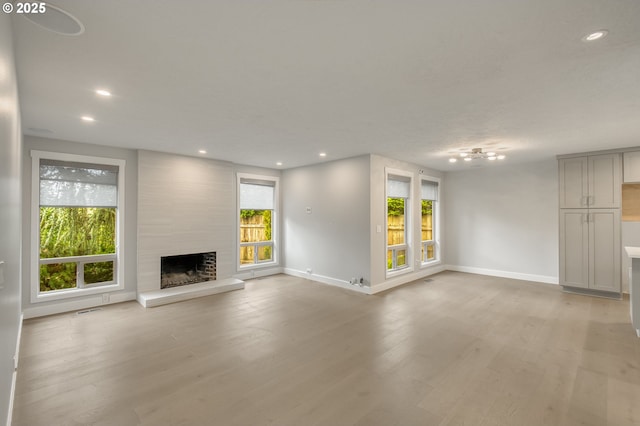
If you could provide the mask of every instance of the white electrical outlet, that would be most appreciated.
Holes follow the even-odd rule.
[[[4,285],[4,266],[5,262],[4,261],[0,261],[0,290],[2,290]]]
[[[307,268],[306,271],[307,274],[312,274],[312,270],[311,268]]]

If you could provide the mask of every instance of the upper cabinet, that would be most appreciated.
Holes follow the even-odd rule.
[[[620,154],[604,154],[598,155],[559,159],[560,208],[620,208],[621,202],[621,167]]]
[[[623,155],[624,183],[640,183],[640,151],[635,151],[631,152],[625,152]]]

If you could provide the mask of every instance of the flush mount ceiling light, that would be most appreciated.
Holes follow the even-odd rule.
[[[590,42],[598,40],[603,38],[608,34],[607,30],[602,29],[591,33],[586,35],[582,37],[582,41],[586,42]]]
[[[71,36],[77,36],[84,33],[85,29],[83,24],[75,17],[66,11],[50,4],[46,3],[46,11],[43,13],[31,13],[19,14],[23,17],[34,23],[42,28],[59,34]]]
[[[94,122],[95,120],[96,119],[90,116],[82,116],[81,119],[86,122]]]
[[[326,157],[327,154],[325,152],[321,152],[320,154],[319,152],[319,156],[322,157]]]
[[[469,151],[461,152],[457,155],[462,158],[467,162],[474,160],[483,159],[491,161],[498,160],[502,160],[507,157],[504,155],[498,155],[494,152],[485,152],[480,148],[474,148]],[[454,157],[449,158],[449,162],[454,163],[458,160]]]
[[[277,162],[276,164],[277,166],[281,166],[284,164],[281,162]]]
[[[207,152],[206,150],[202,149],[201,148],[198,152],[201,154],[206,154]]]

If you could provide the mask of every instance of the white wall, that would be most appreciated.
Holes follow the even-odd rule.
[[[312,279],[338,285],[347,285],[351,277],[363,277],[367,286],[370,282],[369,235],[369,156],[362,156],[283,171],[281,180],[282,190],[282,208],[284,220],[284,253],[286,272],[296,274],[306,274],[307,269],[312,269]],[[307,207],[311,208],[311,214],[306,212]]]
[[[372,292],[380,291],[400,285],[443,270],[443,261],[434,266],[426,267],[420,266],[420,249],[416,242],[420,241],[420,230],[418,226],[412,226],[413,231],[412,236],[413,245],[411,269],[403,274],[387,278],[386,221],[386,180],[385,169],[390,168],[411,174],[414,182],[412,200],[420,200],[420,176],[426,176],[440,179],[441,194],[448,183],[444,181],[442,172],[432,170],[418,165],[400,161],[377,155],[371,155],[370,190],[371,197],[370,210],[370,224],[369,233],[371,241],[370,250],[371,266]],[[440,221],[440,234],[444,229],[444,223],[448,221],[443,214],[442,207],[439,215],[436,213],[435,221]],[[414,223],[420,215],[420,203],[413,202],[412,209]],[[436,239],[440,240],[441,249],[447,244],[436,233]],[[381,232],[376,231],[380,225]]]
[[[138,151],[139,162],[138,237],[138,292],[160,290],[160,262],[162,256],[215,251],[216,255],[217,279],[230,278],[235,271],[235,208],[234,193],[235,179],[233,165],[227,162],[148,151]]]
[[[2,13],[0,17],[0,261],[5,262],[0,267],[0,424],[6,424],[11,415],[9,411],[12,385],[14,381],[14,356],[16,352],[16,345],[20,324],[21,271],[20,264],[21,230],[21,167],[22,145],[19,108],[10,15]]]
[[[137,151],[133,150],[80,143],[53,139],[25,136],[24,141],[23,170],[23,193],[24,217],[28,219],[31,206],[31,179],[32,165],[30,151],[35,150],[121,159],[126,161],[125,170],[125,217],[124,256],[123,262],[125,282],[123,290],[113,292],[109,292],[110,303],[118,302],[135,299],[137,268],[136,256],[137,210]],[[30,245],[31,225],[28,220],[24,220],[22,225],[24,238],[23,252],[23,287],[22,296],[24,313],[26,318],[80,309],[103,304],[102,298],[100,294],[61,300],[31,303],[30,290],[31,282],[38,277],[31,277],[30,265],[32,249]]]
[[[557,163],[555,158],[539,162],[515,165],[488,164],[481,168],[446,173],[446,184],[444,192],[446,223],[446,259],[448,264],[461,270],[557,283],[559,271],[558,191]]]

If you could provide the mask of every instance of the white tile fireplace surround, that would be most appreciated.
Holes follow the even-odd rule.
[[[144,307],[149,307],[226,291],[244,288],[244,281],[232,278],[234,260],[233,249],[235,218],[235,208],[233,190],[235,181],[231,164],[218,161],[146,151],[139,151],[138,157],[138,300]],[[212,281],[161,289],[161,259],[168,256],[209,252],[216,252],[216,278]]]

